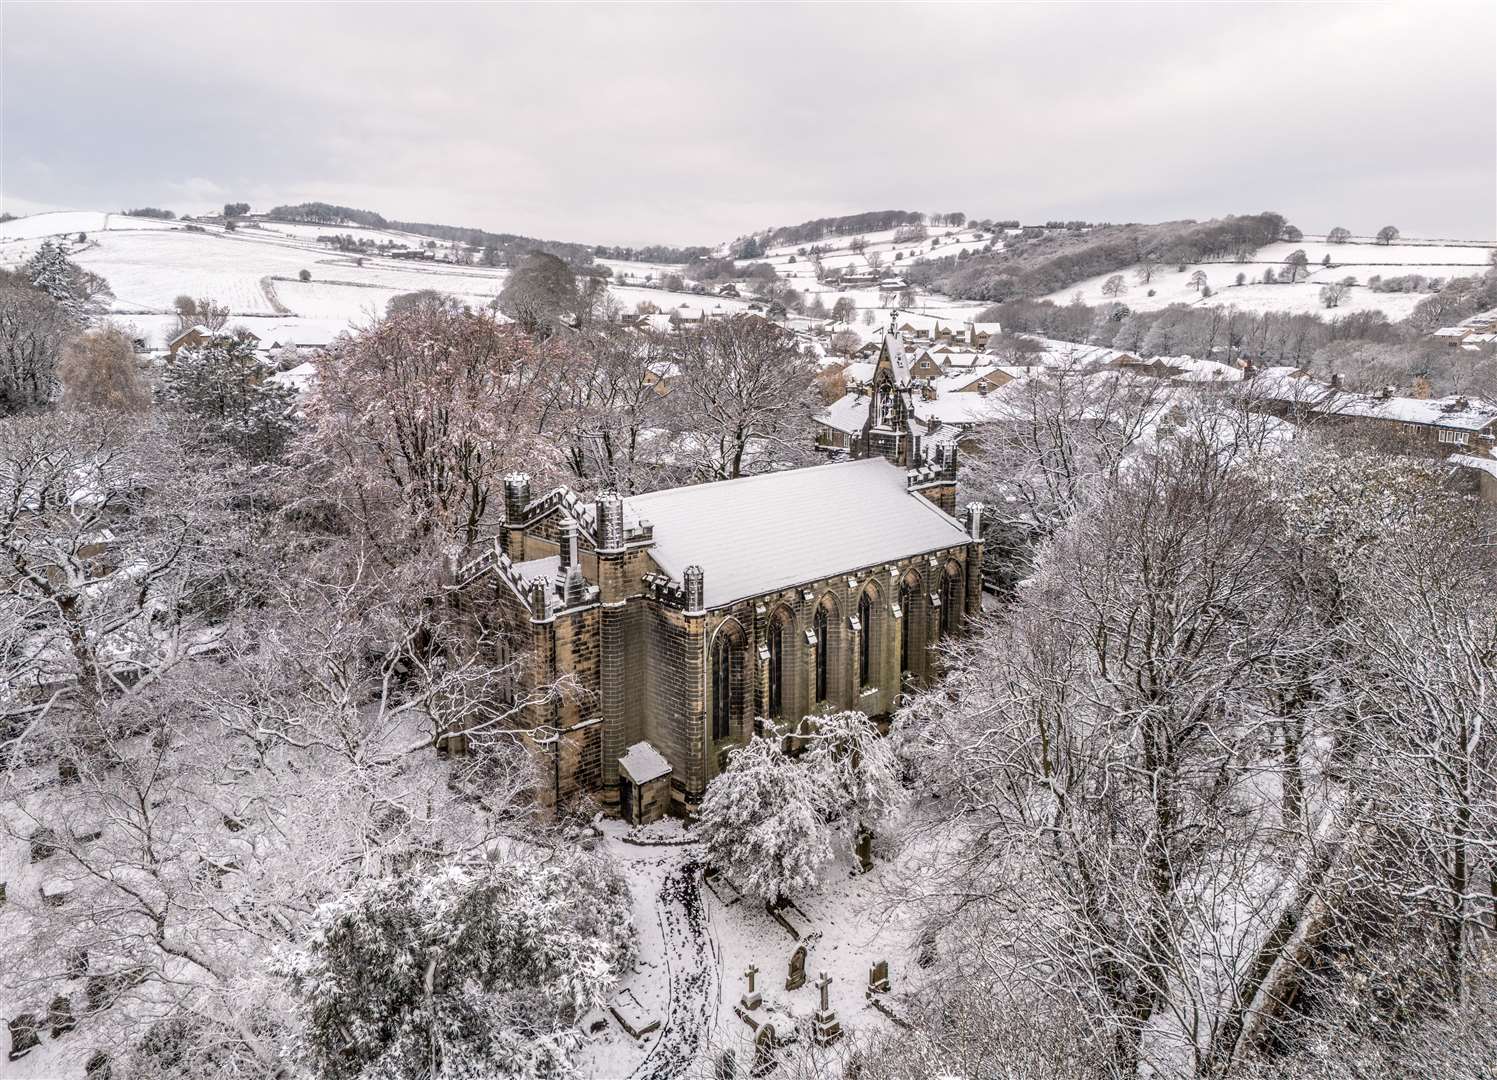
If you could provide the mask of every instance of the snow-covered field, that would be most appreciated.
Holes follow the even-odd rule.
[[[1394,320],[1405,318],[1428,293],[1373,292],[1364,285],[1373,276],[1389,278],[1413,274],[1446,278],[1478,275],[1485,271],[1497,243],[1475,242],[1405,241],[1385,246],[1365,241],[1329,245],[1322,237],[1306,237],[1300,242],[1280,242],[1260,248],[1247,262],[1223,261],[1187,265],[1183,271],[1172,265],[1156,267],[1149,282],[1139,282],[1137,266],[1121,271],[1127,290],[1115,299],[1137,310],[1154,310],[1178,303],[1206,306],[1231,306],[1250,311],[1327,312],[1320,299],[1320,287],[1354,277],[1357,282],[1330,315],[1378,309]],[[1309,261],[1309,279],[1295,284],[1266,284],[1261,281],[1265,270],[1278,270],[1292,252],[1303,249]],[[1051,294],[1046,298],[1064,304],[1079,294],[1084,302],[1095,305],[1110,301],[1101,289],[1112,273],[1097,276]],[[1212,295],[1203,299],[1189,281],[1198,270],[1205,273]],[[1238,274],[1245,275],[1246,285],[1235,285]],[[1328,254],[1331,266],[1321,265]]]

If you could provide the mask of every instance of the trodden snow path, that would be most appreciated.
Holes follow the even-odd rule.
[[[701,863],[690,856],[667,874],[656,897],[656,914],[662,936],[669,992],[666,1014],[658,1037],[647,1055],[630,1074],[632,1078],[668,1078],[684,1076],[703,1050],[703,1040],[716,1028],[721,992],[720,949],[713,933],[701,888]]]

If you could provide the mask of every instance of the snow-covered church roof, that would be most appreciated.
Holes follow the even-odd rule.
[[[666,574],[679,581],[690,564],[702,567],[706,607],[711,608],[863,568],[961,545],[968,539],[961,524],[907,486],[906,471],[881,458],[868,458],[673,489],[631,497],[626,508],[654,525],[652,556]]]

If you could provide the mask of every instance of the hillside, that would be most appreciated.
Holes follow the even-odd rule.
[[[73,261],[108,280],[115,297],[111,307],[117,321],[158,347],[176,321],[171,307],[176,296],[207,297],[228,305],[234,322],[249,327],[306,323],[358,326],[377,318],[394,295],[422,289],[438,289],[477,307],[495,300],[508,275],[504,269],[440,261],[408,261],[366,251],[341,251],[317,239],[335,233],[376,244],[422,247],[430,237],[400,229],[284,222],[250,222],[227,232],[221,224],[166,221],[90,211],[40,213],[0,224],[0,267],[13,267],[28,259],[45,238],[67,241]],[[665,309],[684,303],[701,305],[703,298],[685,291],[673,293],[654,287],[662,274],[680,267],[599,260],[615,271],[614,299],[628,311],[645,299]],[[730,309],[744,308],[746,303],[725,299],[711,301]],[[453,253],[453,245],[441,244],[438,255]],[[298,280],[303,269],[312,280]]]
[[[1481,275],[1489,265],[1496,244],[1489,241],[1455,241],[1404,239],[1388,245],[1377,244],[1371,237],[1354,237],[1346,243],[1327,243],[1325,236],[1306,236],[1297,242],[1275,242],[1260,248],[1244,261],[1222,259],[1154,267],[1149,282],[1140,281],[1141,264],[1134,262],[1119,270],[1093,276],[1047,294],[1044,298],[1063,304],[1079,293],[1085,302],[1094,306],[1112,300],[1101,291],[1112,273],[1122,273],[1126,290],[1115,298],[1135,310],[1153,310],[1180,302],[1200,306],[1230,306],[1247,311],[1339,314],[1380,310],[1392,320],[1405,319],[1430,291],[1392,292],[1375,291],[1366,284],[1373,278],[1387,279],[1412,275],[1446,279]],[[1278,272],[1294,251],[1305,251],[1309,275],[1304,281],[1263,283],[1264,271]],[[1333,309],[1327,309],[1321,297],[1322,286],[1341,282],[1348,278],[1357,279]],[[1198,271],[1204,273],[1212,295],[1203,297],[1190,281]],[[1245,277],[1244,285],[1235,284],[1239,273]]]

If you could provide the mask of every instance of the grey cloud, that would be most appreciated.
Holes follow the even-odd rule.
[[[870,208],[961,209],[980,216],[1149,220],[1278,209],[1309,230],[1342,223],[1363,231],[1393,220],[1409,235],[1490,236],[1497,224],[1497,56],[1490,47],[1497,21],[1490,4],[1287,5],[1267,4],[542,6],[538,5],[71,5],[6,3],[3,13],[0,191],[15,203],[110,208],[149,201],[202,209],[212,185],[261,205],[314,198],[367,206],[387,214],[606,243],[710,242],[768,224]]]

